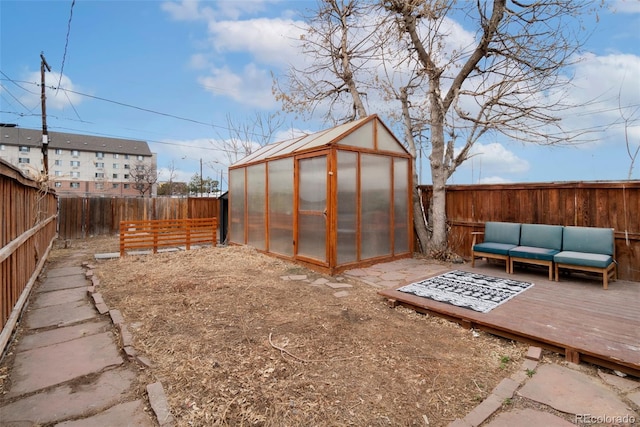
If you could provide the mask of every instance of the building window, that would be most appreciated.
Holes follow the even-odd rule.
[[[4,144],[0,144],[0,151],[6,150],[5,149],[6,146]]]
[[[117,183],[113,183],[112,186],[113,189],[117,189],[119,186],[119,184]]]
[[[96,152],[96,158],[100,158],[100,159],[104,157],[104,153],[102,152]]]
[[[80,161],[72,161],[74,160],[70,161],[71,168],[72,167],[79,167],[80,165]]]
[[[129,179],[130,177],[130,175],[128,174],[124,174],[124,179]]]
[[[63,150],[58,148],[56,149],[55,150],[55,154],[57,155],[61,155]]]
[[[58,171],[57,169],[54,173],[55,176],[62,176],[62,171]]]
[[[71,174],[71,178],[79,178],[80,176],[80,172],[76,171],[72,171]]]
[[[119,154],[118,153],[114,153],[113,156],[114,159],[118,159],[119,158]]]
[[[99,172],[95,173],[95,178],[104,178],[104,173],[97,173]]]
[[[95,166],[98,168],[104,168],[104,162],[97,162],[96,161]]]
[[[104,184],[102,183],[96,183],[95,186],[96,189],[99,190],[103,190],[104,188]]]
[[[70,184],[70,188],[72,188],[76,189],[80,188],[80,183],[78,182],[71,182]]]
[[[26,146],[19,146],[19,152],[27,153],[30,152],[30,147]]]
[[[114,173],[113,175],[112,173],[112,178],[115,179],[119,178],[118,177],[118,174]]]
[[[62,183],[60,182],[55,182],[54,185],[56,188],[60,188],[62,185]]]
[[[138,161],[143,161],[144,159],[145,158],[141,155],[138,155],[137,158]]]
[[[77,150],[72,150],[71,153],[71,155],[75,157],[79,156],[79,151]]]
[[[55,159],[54,164],[56,166],[62,166],[62,160],[58,160],[60,159],[56,160]]]
[[[30,163],[30,159],[28,158],[24,158],[20,157],[18,160],[18,163],[28,163],[26,164]]]
[[[129,155],[127,154],[125,154],[124,157],[125,159],[129,159]]]
[[[130,188],[130,184],[125,184],[123,185],[125,189],[129,189]]]
[[[130,169],[130,165],[129,164],[125,164],[124,167],[124,169]]]
[[[114,163],[113,165],[113,169],[117,169],[119,168],[119,164],[118,163]]]

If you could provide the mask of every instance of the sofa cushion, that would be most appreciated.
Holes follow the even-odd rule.
[[[516,246],[515,244],[511,244],[490,242],[486,242],[478,244],[473,246],[473,252],[481,252],[502,255],[509,255],[509,250],[515,248]]]
[[[485,225],[484,242],[508,244],[515,246],[519,245],[520,241],[520,235],[521,223],[495,222],[487,222]]]
[[[520,246],[553,249],[559,252],[562,248],[564,226],[555,225],[535,224],[522,224],[520,234]]]
[[[554,262],[561,264],[569,264],[579,266],[584,266],[600,268],[607,268],[613,261],[612,255],[588,253],[571,251],[563,251],[556,254],[553,258]]]
[[[560,252],[559,250],[546,248],[523,246],[519,246],[509,250],[509,256],[514,257],[538,260],[553,261],[555,255]]]
[[[563,242],[562,251],[590,253],[608,255],[614,255],[614,239],[613,230],[608,228],[583,227],[571,226],[565,226],[563,234]]]

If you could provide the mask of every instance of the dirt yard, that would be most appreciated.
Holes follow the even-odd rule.
[[[450,322],[402,308],[390,309],[372,286],[359,282],[343,280],[353,286],[345,297],[335,297],[336,290],[322,284],[313,284],[321,275],[301,267],[266,256],[246,247],[225,247],[127,258],[97,263],[95,271],[101,282],[99,289],[109,307],[120,309],[133,335],[136,351],[151,360],[153,366],[144,372],[149,381],[161,381],[179,426],[229,425],[290,426],[330,425],[335,426],[445,426],[455,419],[463,417],[491,392],[495,385],[519,367],[527,346],[462,328]],[[102,251],[116,251],[115,242],[103,241]],[[282,277],[307,274],[307,280],[286,280]]]

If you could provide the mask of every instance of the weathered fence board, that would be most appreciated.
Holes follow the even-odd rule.
[[[60,238],[67,239],[85,238],[90,236],[107,235],[115,235],[119,233],[121,221],[146,220],[160,220],[194,218],[210,218],[219,216],[219,200],[212,198],[171,198],[167,197],[149,198],[117,198],[95,197],[80,198],[76,197],[65,197],[60,199]]]
[[[471,257],[471,231],[482,231],[486,221],[497,221],[613,228],[615,232],[616,253],[618,264],[618,276],[622,279],[640,281],[640,181],[626,181],[622,182],[566,182],[556,183],[453,185],[447,187],[447,220],[450,227],[449,240],[449,248],[462,256]],[[426,213],[431,201],[431,186],[422,186],[424,203]]]
[[[55,195],[42,190],[38,183],[24,177],[18,169],[0,160],[0,335],[0,354],[6,346],[33,285],[43,266],[56,234],[57,203]]]

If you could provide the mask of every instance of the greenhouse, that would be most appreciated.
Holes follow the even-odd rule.
[[[310,268],[331,274],[365,265],[412,256],[413,236],[411,205],[411,187],[412,165],[410,154],[376,115],[319,132],[265,146],[231,166],[229,170],[229,243],[249,245],[263,252],[304,264]]]

